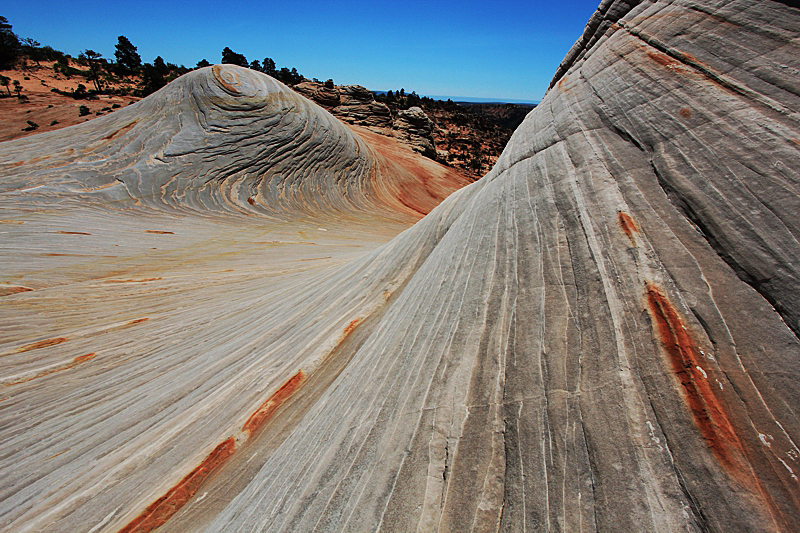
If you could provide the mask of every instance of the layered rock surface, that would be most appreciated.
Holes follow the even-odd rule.
[[[393,122],[390,110],[385,104],[375,101],[373,93],[363,86],[355,85],[335,86],[331,83],[325,83],[305,81],[292,87],[298,92],[329,110],[336,116],[347,123],[373,128],[379,131],[391,128]]]
[[[4,531],[412,531],[794,531],[800,520],[798,277],[800,186],[800,11],[780,3],[700,0],[626,2],[604,1],[541,104],[527,117],[488,176],[456,192],[405,231],[421,200],[432,203],[445,194],[444,177],[413,170],[415,158],[390,159],[318,108],[255,73],[232,67],[200,70],[134,106],[82,126],[0,145],[5,289],[2,312],[3,450],[0,460],[0,523]]]
[[[218,66],[193,72],[139,103],[82,125],[0,145],[3,298],[0,319],[0,408],[5,448],[0,465],[0,529],[7,531],[74,531],[144,530],[136,518],[163,495],[193,493],[182,481],[188,474],[194,487],[213,465],[238,458],[265,415],[256,413],[284,382],[295,375],[334,375],[343,359],[330,356],[351,329],[384,304],[412,268],[398,262],[376,270],[364,256],[412,224],[450,193],[469,182],[452,171],[417,155],[399,142],[365,131],[356,133],[325,111],[266,75],[233,66]],[[164,508],[157,508],[143,525],[157,525]],[[178,496],[165,499],[167,508],[180,508]]]

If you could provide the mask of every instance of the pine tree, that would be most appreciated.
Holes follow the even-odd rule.
[[[161,56],[157,56],[153,62],[153,65],[161,77],[166,77],[169,73],[171,69],[165,62]]]
[[[166,66],[163,61],[159,56],[155,62],[160,59],[159,65],[155,65],[148,63],[144,63],[141,68],[142,80],[142,88],[140,92],[141,96],[146,96],[158,90],[167,84],[165,78],[164,80],[163,70]],[[160,69],[159,67],[163,65]]]
[[[28,58],[36,62],[37,66],[40,66],[41,52],[41,43],[31,38],[22,39],[22,43],[24,43],[21,48]]]
[[[20,53],[20,43],[17,35],[13,33],[12,28],[5,17],[0,16],[0,69],[9,69],[13,67]]]
[[[265,57],[262,64],[262,71],[267,74],[273,77],[277,77],[277,71],[275,61],[268,57]]]
[[[124,36],[118,36],[118,42],[115,46],[116,50],[115,55],[116,60],[120,74],[136,74],[140,72],[142,63],[141,58],[137,51],[137,48]]]
[[[97,91],[102,92],[102,81],[100,77],[100,71],[98,63],[102,56],[102,55],[92,50],[86,49],[83,54],[88,62],[89,63],[90,73],[88,77],[95,85]]]
[[[225,47],[222,52],[222,59],[221,63],[226,64],[232,64],[244,67],[249,69],[249,64],[244,55],[232,51],[229,47]]]

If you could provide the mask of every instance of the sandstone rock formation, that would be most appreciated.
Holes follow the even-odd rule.
[[[344,121],[349,123],[378,128],[384,128],[391,127],[392,122],[391,113],[386,105],[375,101],[372,93],[364,87],[356,85],[340,86],[339,90],[341,101],[339,105],[332,109],[332,113]]]
[[[329,110],[337,106],[341,103],[341,98],[339,90],[332,84],[326,84],[310,81],[304,81],[292,87],[294,90],[305,96],[309,99],[314,101]]]
[[[211,469],[252,454],[278,388],[286,381],[302,382],[305,396],[337,374],[351,354],[344,350],[358,324],[382,308],[413,267],[389,262],[376,270],[364,253],[380,260],[385,252],[373,250],[403,230],[468,181],[389,138],[363,131],[359,136],[322,109],[266,75],[225,64],[192,72],[137,104],[77,126],[0,144],[0,203],[3,238],[0,331],[0,403],[4,448],[0,466],[0,531],[151,531],[196,491]]]
[[[367,127],[377,132],[393,135],[410,146],[414,150],[435,161],[437,157],[433,136],[434,124],[421,108],[415,107],[400,111],[394,120],[387,104],[376,101],[372,92],[362,86],[354,85],[335,87],[332,83],[305,81],[293,87],[296,91],[324,107],[344,122]]]
[[[385,104],[375,101],[374,96],[371,91],[359,85],[333,86],[332,82],[324,84],[320,82],[305,81],[293,87],[298,92],[329,110],[333,114],[345,122],[367,127],[381,131],[392,127],[392,119],[390,110]]]
[[[431,159],[437,159],[437,154],[433,139],[433,134],[434,124],[421,108],[417,107],[412,107],[408,109],[399,111],[396,119],[393,124],[393,134],[397,137],[407,142],[414,150]]]
[[[255,72],[228,66],[194,72],[134,106],[87,124],[0,145],[3,270],[1,378],[0,531],[379,531],[795,531],[800,520],[800,374],[798,273],[800,190],[800,11],[782,3],[714,0],[634,1],[605,0],[540,105],[530,113],[489,175],[455,192],[409,229],[410,218],[456,185],[428,167],[415,183],[407,174],[424,158],[388,158],[320,109]]]

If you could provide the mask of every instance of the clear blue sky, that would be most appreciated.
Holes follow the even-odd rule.
[[[129,38],[145,61],[151,62],[158,54],[171,63],[193,66],[203,57],[214,64],[220,61],[222,48],[227,46],[251,60],[272,57],[278,66],[296,67],[307,78],[332,79],[338,84],[361,84],[372,90],[404,89],[422,94],[498,98],[539,101],[561,60],[578,37],[600,0],[390,0],[344,0],[336,1],[304,0],[263,1],[249,0],[178,0],[174,1],[84,0],[78,3],[50,0],[31,2],[5,2],[0,14],[6,17],[19,37],[30,37],[75,56],[84,49],[92,49],[112,59],[119,34]]]

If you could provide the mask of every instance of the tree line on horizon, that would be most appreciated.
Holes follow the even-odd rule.
[[[92,98],[97,94],[132,94],[138,97],[144,97],[158,90],[174,79],[197,68],[212,66],[204,57],[192,68],[167,62],[159,55],[151,63],[143,62],[137,48],[127,37],[120,35],[115,46],[114,59],[105,58],[99,53],[90,49],[83,50],[76,58],[30,38],[21,38],[14,33],[6,17],[0,16],[0,70],[12,69],[19,66],[25,69],[29,60],[39,66],[41,61],[55,61],[52,69],[68,78],[75,76],[83,76],[94,88],[88,89],[81,83],[75,91],[64,93],[77,99]],[[274,60],[269,57],[259,60],[248,61],[246,57],[226,46],[221,53],[221,63],[236,65],[264,73],[292,87],[306,79],[296,68],[283,67],[278,69]],[[454,109],[459,105],[449,100],[445,102],[419,95],[413,91],[408,93],[402,88],[396,91],[381,92],[373,91],[376,100],[395,110],[418,106],[424,109]],[[130,81],[132,77],[139,77],[138,87],[130,91],[126,89],[108,89],[109,84],[126,80]],[[1,76],[0,83],[11,96],[10,78]],[[24,97],[21,85],[15,79],[14,88],[18,97]],[[321,82],[316,77],[313,82]]]
[[[255,60],[249,63],[244,55],[233,51],[229,47],[225,47],[222,51],[221,63],[226,64],[232,64],[240,66],[264,73],[288,85],[295,85],[301,82],[305,79],[294,67],[290,69],[286,67],[282,67],[279,71],[276,67],[275,61],[271,58],[265,57],[263,61]],[[211,65],[205,58],[197,64],[198,68]]]
[[[166,62],[159,54],[152,63],[143,62],[136,46],[125,36],[119,36],[115,46],[114,61],[91,49],[83,50],[77,58],[48,46],[43,46],[33,38],[21,38],[12,31],[12,26],[6,17],[0,16],[0,70],[7,70],[19,67],[28,68],[28,60],[39,66],[41,61],[55,61],[52,69],[68,78],[72,76],[84,76],[94,87],[88,90],[81,84],[70,95],[76,98],[84,98],[111,92],[127,94],[125,89],[108,90],[108,84],[132,77],[140,77],[139,86],[131,92],[135,96],[144,97],[158,90],[174,79],[194,69],[212,65],[204,58],[193,68]],[[306,79],[294,68],[277,68],[274,60],[266,56],[262,62],[258,60],[248,62],[244,55],[225,47],[222,51],[221,63],[233,64],[259,71],[271,76],[288,85],[294,85]],[[0,84],[7,88],[10,96],[9,79],[3,75]],[[21,89],[18,80],[14,85],[19,97]],[[75,67],[86,67],[85,71]]]

